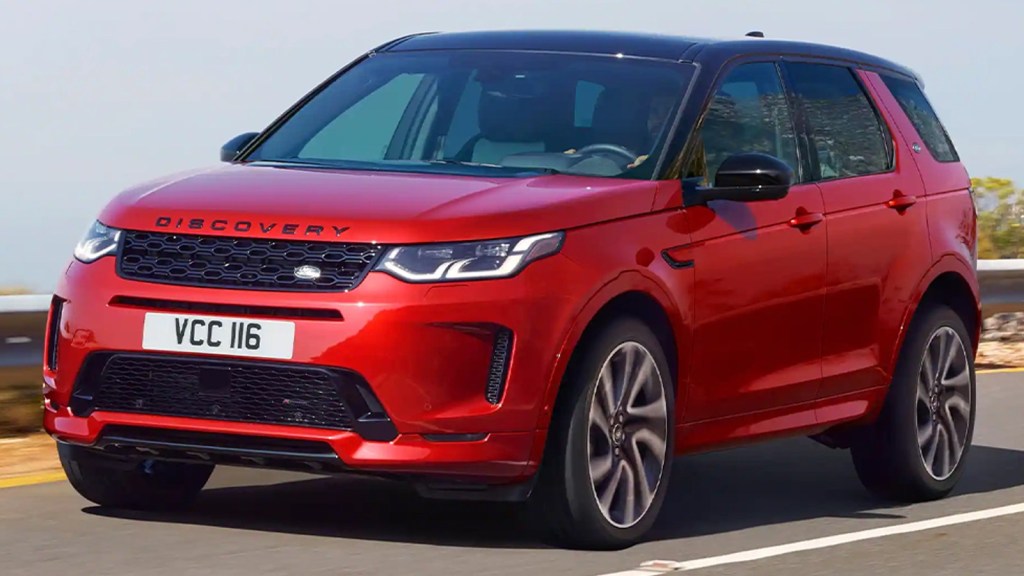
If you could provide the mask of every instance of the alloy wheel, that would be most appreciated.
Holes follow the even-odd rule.
[[[917,435],[922,459],[929,474],[936,480],[942,481],[949,477],[956,468],[963,454],[970,426],[972,397],[971,376],[966,349],[959,334],[950,327],[941,327],[933,333],[927,345],[918,376],[916,409],[917,419]]]
[[[635,342],[624,342],[614,349],[605,361],[599,374],[590,406],[588,440],[589,469],[593,492],[602,513],[609,522],[619,528],[628,528],[641,520],[649,509],[660,484],[665,463],[668,434],[668,410],[662,377],[653,356],[645,347]]]

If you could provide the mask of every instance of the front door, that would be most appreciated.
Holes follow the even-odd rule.
[[[784,199],[753,202],[713,201],[706,206],[686,207],[687,226],[692,232],[695,273],[693,366],[685,419],[687,423],[766,410],[803,403],[813,403],[821,377],[820,361],[826,264],[826,223],[822,217],[824,206],[818,186],[804,180],[790,107],[782,85],[776,61],[742,63],[728,72],[718,88],[699,129],[698,149],[686,177],[703,177],[710,183],[721,161],[735,153],[764,152],[784,160],[794,169],[798,181]]]

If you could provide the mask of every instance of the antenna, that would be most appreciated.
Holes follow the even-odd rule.
[[[764,38],[765,36],[763,32],[761,31],[750,31],[752,32],[748,32],[745,36],[749,37]]]

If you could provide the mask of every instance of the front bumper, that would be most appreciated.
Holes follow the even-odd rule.
[[[328,446],[337,456],[339,469],[401,474],[454,476],[498,483],[518,480],[533,475],[544,442],[545,395],[578,305],[583,299],[583,275],[573,262],[556,255],[536,262],[511,279],[432,286],[407,284],[382,273],[371,273],[350,293],[291,293],[182,287],[124,280],[116,275],[114,258],[104,258],[91,264],[71,263],[56,292],[63,306],[47,344],[48,362],[44,368],[45,430],[61,441],[84,445],[102,444],[107,426],[139,428],[315,442]],[[334,311],[335,317],[289,317],[296,324],[294,354],[288,363],[343,369],[358,374],[370,389],[394,431],[386,439],[349,430],[106,410],[74,411],[73,395],[89,358],[107,353],[142,353],[142,329],[145,312],[153,310],[140,302],[169,307],[184,304]],[[487,399],[496,330],[506,328],[514,335],[500,400]],[[189,354],[174,353],[174,358],[191,358]]]

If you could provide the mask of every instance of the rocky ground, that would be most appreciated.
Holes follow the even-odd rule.
[[[981,343],[976,360],[977,369],[995,369],[1024,367],[1024,313],[995,314],[985,320]]]

